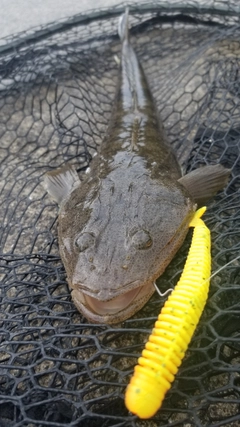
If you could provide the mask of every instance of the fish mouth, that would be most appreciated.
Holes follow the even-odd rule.
[[[117,323],[126,319],[136,312],[136,304],[139,310],[154,292],[155,290],[152,282],[147,285],[137,287],[116,297],[106,301],[102,301],[87,294],[76,288],[72,291],[72,297],[77,308],[84,316],[92,322],[101,323],[109,323],[107,324]]]
[[[101,301],[88,295],[85,295],[85,301],[88,306],[89,307],[95,312],[99,314],[99,315],[114,314],[122,310],[123,308],[132,303],[133,299],[135,299],[141,290],[142,289],[138,288],[129,291],[123,294],[108,301]]]

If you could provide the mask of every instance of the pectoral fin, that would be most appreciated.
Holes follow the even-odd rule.
[[[70,165],[65,165],[65,166],[47,173],[44,177],[43,185],[51,197],[60,205],[73,190],[77,186],[80,184],[80,180],[76,171],[74,167]]]
[[[198,206],[202,206],[220,190],[226,186],[231,170],[223,167],[222,165],[218,164],[219,165],[205,166],[195,170],[180,178],[178,181],[180,183],[188,190],[193,199],[197,202]]]

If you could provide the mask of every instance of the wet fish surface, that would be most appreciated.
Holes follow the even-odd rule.
[[[168,142],[143,70],[129,41],[128,32],[128,10],[119,21],[119,35],[122,42],[122,53],[117,90],[110,123],[99,153],[92,161],[89,172],[81,183],[74,168],[70,164],[45,175],[45,188],[59,205],[59,221],[58,230],[60,254],[66,270],[69,285],[72,290],[72,298],[79,311],[90,321],[100,323],[117,323],[130,317],[145,304],[155,291],[154,282],[163,272],[185,239],[189,225],[198,204],[202,204],[225,186],[230,172],[220,165],[207,166],[182,177],[180,166]]]

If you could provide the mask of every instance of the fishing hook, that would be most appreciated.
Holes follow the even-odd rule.
[[[160,297],[164,297],[165,296],[169,293],[173,291],[173,288],[170,288],[166,290],[166,291],[162,293],[159,289],[156,284],[156,282],[153,283],[153,284],[157,292],[160,296]]]

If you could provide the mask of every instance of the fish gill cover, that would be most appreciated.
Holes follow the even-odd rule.
[[[158,295],[154,295],[144,308],[130,319],[117,326],[89,324],[76,309],[72,302],[58,248],[57,235],[57,206],[50,200],[41,184],[44,173],[69,161],[82,175],[101,143],[110,117],[118,69],[115,56],[120,54],[120,44],[117,34],[118,17],[126,5],[121,5],[116,8],[91,12],[1,41],[0,50],[0,135],[1,185],[0,222],[1,226],[0,375],[0,427],[43,426],[114,427],[175,426],[237,426],[240,420],[240,264],[238,259],[216,275],[211,281],[210,296],[200,323],[175,381],[160,410],[153,419],[144,422],[129,414],[124,405],[123,395],[134,366],[163,303]],[[233,170],[228,186],[209,205],[205,220],[212,233],[213,272],[239,255],[240,240],[240,33],[238,1],[183,2],[159,2],[134,5],[130,10],[131,41],[144,68],[170,141],[180,158],[184,169],[188,171],[206,164],[221,163]],[[176,283],[185,261],[189,243],[189,237],[158,283],[162,292]]]

